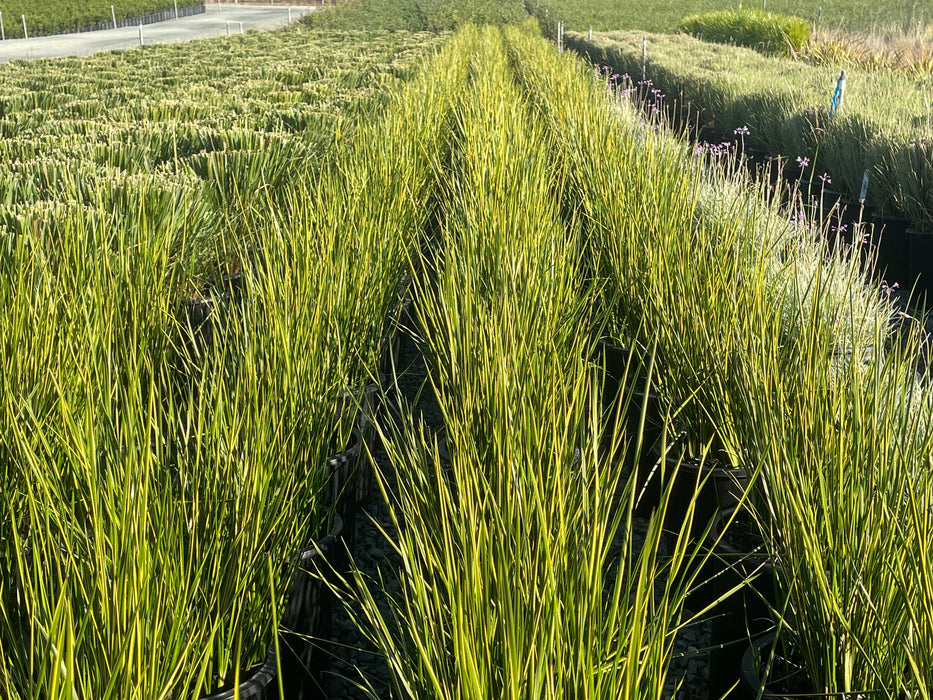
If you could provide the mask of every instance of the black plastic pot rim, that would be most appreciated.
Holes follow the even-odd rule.
[[[238,685],[217,693],[200,697],[200,700],[257,700],[264,697],[264,690],[275,681],[278,673],[278,664],[274,645],[270,645],[265,661],[256,671]]]
[[[775,695],[767,691],[767,687],[759,672],[757,661],[775,643],[776,634],[769,633],[753,641],[752,645],[745,652],[742,659],[740,673],[740,679],[744,689],[750,698],[760,698],[760,700],[784,700],[782,696]]]
[[[334,541],[343,533],[344,522],[340,514],[334,513],[332,527],[324,537],[308,546],[289,556],[287,560],[290,563],[296,563],[301,570],[306,563],[319,556],[321,552],[327,551]]]
[[[338,393],[338,397],[342,399],[352,398],[358,399],[375,395],[380,391],[386,380],[385,375],[380,372],[376,382],[367,383],[363,387],[354,389],[341,389]]]

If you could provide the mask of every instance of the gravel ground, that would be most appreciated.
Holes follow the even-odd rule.
[[[391,697],[388,669],[383,658],[353,624],[346,611],[341,608],[335,611],[334,628],[333,664],[327,676],[326,697],[335,700],[360,700],[371,697],[360,686],[371,685],[373,696],[384,699]],[[709,645],[709,623],[705,622],[683,631],[677,638],[665,698],[673,698],[677,687],[676,697],[685,700],[705,700],[707,696],[708,674],[706,649]],[[385,503],[375,498],[356,521],[354,556],[359,569],[366,577],[378,577],[380,570],[388,579],[401,563],[379,532],[375,523],[391,532],[391,523]],[[412,402],[427,376],[423,360],[416,356],[398,381],[401,394]],[[436,432],[444,429],[435,398],[426,390],[421,396],[421,400],[414,408],[428,428]],[[636,521],[636,541],[643,539],[647,521]],[[377,447],[376,458],[382,467],[387,467],[386,454]]]
[[[144,25],[142,31],[144,44],[176,43],[237,33],[252,30],[269,30],[288,24],[290,12],[293,21],[316,8],[304,5],[287,7],[283,5],[247,6],[228,4],[209,4],[203,14]],[[140,45],[140,32],[138,27],[124,27],[109,30],[0,41],[0,63],[18,60],[94,54],[100,52],[132,48]]]

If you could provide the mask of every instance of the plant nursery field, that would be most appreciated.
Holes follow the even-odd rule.
[[[236,673],[267,657],[294,565],[287,558],[329,528],[326,457],[348,440],[348,422],[337,406],[337,391],[368,376],[395,283],[371,284],[370,275],[392,275],[384,252],[334,233],[328,250],[310,202],[331,152],[351,150],[358,119],[377,119],[396,84],[408,78],[440,38],[433,35],[310,35],[296,31],[74,59],[3,65],[2,270],[2,305],[11,313],[2,322],[5,412],[0,481],[4,504],[0,522],[0,697],[197,697],[232,681]],[[267,293],[239,292],[242,277],[260,263],[275,274],[260,277]],[[249,298],[222,326],[216,305]],[[293,237],[299,229],[312,237],[304,245]]]
[[[604,3],[586,0],[531,0],[527,6],[539,19],[547,9],[546,17],[553,21],[564,19],[567,31],[601,31],[630,29],[662,33],[675,32],[681,19],[687,15],[721,10],[734,9],[742,4],[720,0],[658,0],[636,0]],[[914,29],[919,24],[933,23],[933,8],[924,0],[827,0],[823,1],[799,0],[759,0],[743,4],[747,7],[758,7],[771,12],[795,15],[816,23],[819,15],[821,27],[829,29],[841,28],[856,31],[866,31],[876,27],[896,27],[902,30]]]
[[[26,27],[30,36],[38,36],[78,30],[82,28],[112,21],[114,16],[119,20],[147,15],[170,9],[175,6],[172,0],[3,0],[0,4],[4,25],[4,34],[7,39],[24,37],[22,17],[25,17]],[[177,8],[183,8],[203,4],[202,0],[177,0]]]
[[[655,700],[698,697],[671,674],[676,642],[684,630],[707,629],[710,698],[823,697],[928,700],[933,696],[933,405],[927,334],[870,275],[858,234],[847,247],[827,244],[824,220],[792,218],[785,204],[650,114],[661,94],[554,45],[533,18],[478,27],[437,2],[414,26],[458,26],[448,33],[338,31],[373,8],[347,5],[290,30],[72,59],[0,65],[0,596],[0,697],[12,700],[131,700],[319,697],[322,596],[343,607],[388,674],[392,697],[425,700]],[[401,335],[420,363],[443,427],[436,433],[398,391]],[[393,552],[374,576],[361,574],[352,526],[376,500],[386,516],[370,526]],[[502,17],[503,8],[478,4],[471,18]],[[743,121],[765,142],[775,123]],[[621,62],[611,35],[592,40]],[[921,126],[905,120],[902,139]]]
[[[840,68],[838,64],[816,66],[789,58],[762,55],[747,48],[708,43],[683,35],[650,35],[645,75],[670,103],[692,111],[695,120],[718,127],[721,133],[731,136],[736,128],[743,129],[746,142],[791,159],[806,158],[811,166],[805,177],[819,183],[818,175],[828,174],[835,190],[860,195],[864,173],[870,173],[866,201],[874,207],[905,216],[927,229],[933,222],[933,194],[929,186],[933,172],[933,113],[930,101],[933,73],[923,76],[896,70],[872,71],[846,66],[847,82],[843,106],[835,116],[828,115]],[[595,35],[591,43],[584,33],[569,36],[571,46],[597,63],[612,66],[613,71],[641,78],[643,33],[631,31]]]

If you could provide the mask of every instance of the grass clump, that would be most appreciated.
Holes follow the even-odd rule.
[[[593,285],[580,277],[586,246],[580,221],[567,205],[566,162],[548,123],[534,105],[540,92],[517,79],[516,67],[559,88],[562,96],[591,105],[603,99],[581,64],[561,59],[550,45],[519,29],[465,29],[452,40],[459,50],[446,63],[470,66],[463,83],[470,87],[456,103],[452,149],[440,182],[440,231],[415,264],[415,308],[430,379],[445,421],[448,462],[432,436],[405,413],[382,424],[383,440],[398,484],[395,494],[383,483],[402,561],[398,588],[387,611],[377,603],[371,587],[386,585],[354,577],[347,607],[386,655],[398,694],[416,698],[662,698],[677,630],[685,622],[683,608],[691,551],[686,538],[674,538],[666,557],[662,554],[662,513],[651,519],[644,544],[634,541],[631,520],[636,490],[601,441],[604,426],[597,367],[592,364]],[[639,436],[608,424],[612,441],[634,451]]]
[[[894,26],[878,27],[866,32],[847,32],[839,30],[819,30],[814,32],[799,58],[815,65],[830,65],[869,71],[901,70],[919,79],[933,75],[933,26],[918,25],[905,30]]]
[[[100,66],[107,76],[80,70],[67,95],[45,89],[48,65],[6,66],[8,106],[24,83],[39,87],[32,105],[2,119],[6,128],[28,119],[37,130],[3,142],[18,160],[18,178],[0,207],[2,250],[0,388],[0,603],[0,696],[13,699],[197,697],[231,683],[265,657],[276,633],[297,552],[326,531],[331,520],[327,457],[348,442],[338,396],[376,375],[383,338],[424,206],[436,153],[428,140],[445,126],[420,94],[400,107],[397,94],[367,103],[370,118],[386,107],[386,118],[331,135],[335,147],[329,157],[288,128],[302,122],[291,107],[321,108],[315,90],[340,101],[357,93],[361,70],[328,71],[315,60],[282,61],[229,102],[200,81],[185,81],[133,53],[53,62],[53,66]],[[258,46],[256,35],[227,42],[153,48],[199,75],[198,66]],[[294,40],[306,48],[307,31],[268,35],[266,49],[291,54]],[[177,90],[172,109],[165,113],[146,91],[163,80]],[[409,36],[380,42],[389,64],[406,41],[413,63],[421,53]],[[99,103],[119,103],[107,124],[88,100],[100,80]],[[236,273],[235,280],[213,279],[209,290],[201,283],[218,270]],[[118,138],[135,116],[132,142]],[[207,318],[196,321],[187,313],[193,303]],[[69,151],[56,160],[56,143]],[[216,78],[237,80],[234,70]]]
[[[811,24],[807,20],[789,15],[782,15],[755,9],[745,9],[729,10],[690,15],[681,20],[678,29],[706,41],[746,46],[767,53],[795,54],[800,51],[811,35]]]

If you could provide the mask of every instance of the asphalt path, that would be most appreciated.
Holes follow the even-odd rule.
[[[176,43],[198,39],[237,34],[251,29],[268,30],[287,25],[289,18],[289,7],[282,5],[245,6],[234,4],[208,4],[205,13],[142,26],[142,44]],[[0,62],[8,62],[17,60],[91,54],[140,46],[140,31],[138,27],[123,27],[116,29],[22,39],[10,39],[0,42]],[[292,22],[297,20],[302,14],[314,10],[309,6],[290,6]]]

